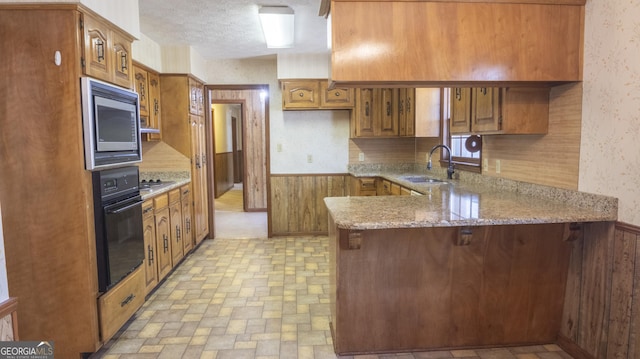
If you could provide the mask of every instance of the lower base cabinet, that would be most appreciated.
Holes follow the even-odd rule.
[[[144,303],[145,299],[145,272],[142,266],[140,266],[118,284],[103,295],[98,300],[98,307],[101,338],[103,342],[108,341]]]
[[[190,184],[181,187],[145,200],[143,204],[143,228],[145,252],[145,258],[143,264],[143,271],[145,295],[149,294],[195,246],[192,223],[191,200]]]

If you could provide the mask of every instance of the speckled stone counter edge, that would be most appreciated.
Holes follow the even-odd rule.
[[[453,183],[472,187],[480,191],[504,191],[562,202],[568,205],[597,211],[608,217],[617,218],[618,210],[618,199],[613,197],[566,189],[488,176],[469,172],[457,171]],[[425,164],[405,163],[397,164],[349,164],[348,169],[349,173],[358,177],[377,176],[386,177],[391,180],[395,177],[402,175],[415,174],[432,176],[438,178],[446,178],[446,169],[437,167],[427,172]]]

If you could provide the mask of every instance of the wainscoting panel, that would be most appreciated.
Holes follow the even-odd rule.
[[[232,188],[234,184],[234,171],[233,152],[227,152],[225,153],[216,153],[215,158],[215,198],[217,198]]]
[[[271,208],[269,215],[271,234],[275,236],[286,235],[307,235],[311,234],[326,235],[328,231],[328,212],[324,203],[324,197],[338,197],[348,195],[348,174],[288,175],[271,175]]]
[[[575,241],[568,277],[562,328],[559,343],[565,350],[576,358],[595,359],[640,359],[640,228],[622,223],[607,222],[583,224],[583,235]]]

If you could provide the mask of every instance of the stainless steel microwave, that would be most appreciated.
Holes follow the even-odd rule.
[[[83,130],[85,153],[85,165],[87,170],[96,170],[127,165],[142,161],[138,93],[123,88],[87,77],[82,77],[81,81],[83,121]]]

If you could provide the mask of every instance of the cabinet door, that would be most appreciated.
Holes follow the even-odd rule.
[[[172,267],[171,262],[172,257],[171,253],[170,234],[170,217],[169,208],[164,208],[160,210],[157,210],[155,214],[156,234],[156,239],[158,275],[158,280],[160,281],[170,272]]]
[[[496,131],[500,130],[500,118],[501,92],[499,88],[474,88],[472,95],[472,115],[471,132],[479,132]]]
[[[399,136],[398,115],[398,89],[384,89],[376,89],[376,94],[378,94],[376,102],[379,107],[377,113],[379,117],[377,122],[379,125],[376,132],[376,136]],[[374,100],[376,97],[374,94]]]
[[[190,115],[191,127],[192,165],[193,204],[194,202],[193,214],[195,226],[194,233],[196,245],[208,234],[208,217],[206,177],[206,158],[205,141],[204,122],[202,117]]]
[[[449,121],[450,131],[452,133],[467,133],[470,131],[471,117],[471,88],[451,88],[451,116]]]
[[[328,89],[328,81],[320,81],[320,108],[326,108],[337,109],[342,108],[349,109],[353,108],[355,104],[354,93],[354,89],[350,88],[340,88]]]
[[[195,80],[191,78],[188,79],[189,89],[189,112],[192,114],[197,115],[199,106],[198,105],[198,100],[199,96],[198,91],[198,82]]]
[[[143,205],[143,233],[145,252],[145,258],[143,263],[145,275],[145,294],[148,294],[158,283],[158,276],[156,260],[156,227],[153,212],[154,208],[153,205],[153,201],[146,201]]]
[[[193,248],[193,238],[192,223],[191,206],[192,202],[191,195],[191,191],[189,186],[183,186],[181,189],[181,196],[182,194],[181,203],[182,208],[183,230],[183,251],[185,255]]]
[[[415,136],[415,88],[401,88],[399,92],[398,100],[399,134],[401,136],[411,137]]]
[[[171,228],[170,239],[171,243],[172,263],[172,267],[175,267],[180,261],[183,257],[182,227],[182,208],[181,204],[179,200],[179,190],[177,190],[178,201],[171,203],[169,208],[170,210],[170,222]]]
[[[307,109],[318,108],[320,105],[320,83],[316,80],[294,80],[292,81],[283,81],[282,84],[283,109]]]
[[[150,127],[149,114],[149,105],[148,82],[148,75],[147,71],[135,65],[133,69],[135,81],[134,84],[134,90],[138,93],[139,99],[139,108],[141,119],[141,127]]]
[[[148,110],[149,114],[148,119],[148,127],[154,129],[160,130],[161,124],[160,83],[160,78],[158,74],[153,72],[148,72]],[[161,133],[147,133],[147,139],[150,140],[157,141],[161,140]]]
[[[364,88],[356,89],[356,104],[355,113],[353,117],[355,132],[353,137],[372,137],[375,135],[374,112],[374,89]]]
[[[108,44],[109,28],[105,24],[88,15],[83,14],[84,55],[84,73],[89,76],[105,81],[111,82],[111,73],[112,65],[109,63],[113,60],[109,54],[109,42]]]
[[[132,81],[131,70],[132,66],[131,51],[131,42],[126,38],[114,31],[110,32],[111,38],[111,53],[114,57],[112,62],[113,70],[113,82],[116,84],[126,88],[132,88]]]

